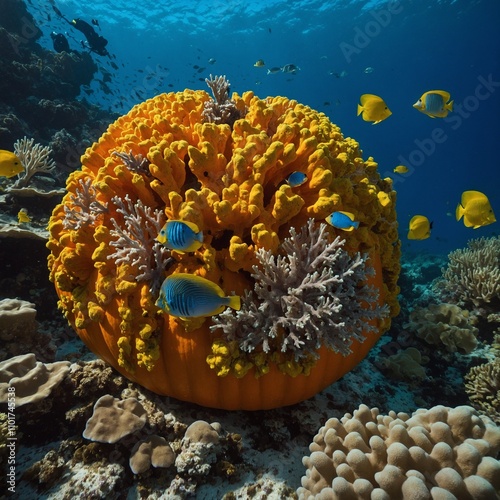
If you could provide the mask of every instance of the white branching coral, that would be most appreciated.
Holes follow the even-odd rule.
[[[65,229],[79,230],[83,227],[94,224],[101,214],[108,213],[107,202],[102,203],[97,200],[95,188],[91,185],[93,181],[89,178],[85,180],[79,179],[80,188],[75,188],[75,194],[70,196],[72,206],[64,205],[64,209],[65,215],[63,223]]]
[[[290,238],[285,238],[281,246],[279,255],[274,256],[271,251],[259,249],[256,254],[261,266],[254,266],[252,276],[255,280],[254,293],[246,292],[239,312],[228,309],[213,319],[212,330],[221,329],[225,341],[237,341],[240,350],[250,353],[259,349],[266,353],[273,352],[294,352],[296,360],[309,356],[317,357],[317,349],[323,345],[345,356],[351,352],[350,346],[353,340],[364,341],[364,333],[376,330],[368,323],[371,319],[388,314],[387,308],[379,306],[375,289],[366,284],[366,279],[374,270],[367,265],[367,257],[357,254],[352,257],[342,248],[345,241],[338,237],[331,241],[326,224],[315,225],[315,221],[311,218],[298,235],[294,228],[290,228]]]
[[[131,149],[127,155],[127,153],[114,151],[112,155],[119,157],[123,162],[124,165],[132,172],[149,176],[151,175],[149,171],[149,162],[147,158],[144,158],[142,154],[134,156]]]
[[[12,187],[17,188],[26,187],[34,175],[38,173],[50,173],[55,169],[56,165],[55,162],[48,157],[52,152],[48,146],[43,146],[40,144],[34,144],[34,138],[29,139],[25,137],[14,142],[14,152],[20,160],[25,169],[24,173],[20,174],[17,180]]]
[[[204,116],[205,121],[219,124],[223,122],[232,126],[235,121],[243,116],[245,114],[240,112],[233,101],[229,97],[229,92],[230,84],[225,75],[212,77],[210,74],[210,79],[205,79],[205,81],[211,90],[214,98],[204,103],[203,118]]]
[[[151,291],[157,290],[164,277],[164,272],[171,261],[169,250],[155,239],[165,223],[165,215],[163,211],[147,207],[139,199],[134,203],[127,194],[124,200],[117,196],[113,197],[112,201],[117,207],[116,211],[123,216],[123,222],[112,217],[111,221],[114,227],[109,233],[115,238],[110,244],[116,249],[108,258],[114,260],[116,265],[125,263],[138,268],[137,281],[151,281]]]

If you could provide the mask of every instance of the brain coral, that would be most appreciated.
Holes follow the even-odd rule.
[[[316,436],[310,447],[311,455],[302,459],[307,470],[298,491],[299,499],[373,499],[390,500],[409,499],[418,500],[431,499],[496,499],[500,490],[500,463],[496,458],[500,450],[500,430],[488,417],[482,417],[469,405],[452,408],[437,406],[430,409],[419,409],[412,414],[389,412],[389,415],[380,415],[377,408],[370,409],[364,404],[352,414],[347,414],[340,420],[336,418],[329,419]]]
[[[286,97],[259,98],[250,92],[228,96],[226,80],[211,81],[215,100],[202,90],[162,94],[135,106],[128,114],[119,118],[82,157],[82,169],[69,175],[66,196],[50,217],[49,269],[60,298],[59,306],[88,347],[126,376],[156,392],[212,407],[258,409],[292,404],[315,394],[354,367],[383,333],[398,310],[397,302],[400,246],[397,233],[394,193],[390,179],[380,179],[374,159],[363,160],[357,143],[343,134],[325,115]],[[335,295],[334,281],[345,284],[338,303],[331,302],[336,312],[356,310],[353,320],[362,330],[361,311],[366,310],[366,335],[357,329],[345,342],[345,352],[336,352],[321,342],[327,323],[318,322],[323,333],[308,345],[309,355],[301,357],[296,350],[310,333],[306,329],[300,333],[305,337],[285,346],[286,328],[256,332],[267,340],[252,342],[252,354],[241,351],[239,343],[224,338],[209,318],[176,318],[155,306],[162,280],[173,273],[193,273],[217,283],[227,295],[234,293],[249,300],[261,264],[257,257],[259,250],[280,265],[284,252],[282,242],[310,224],[310,238],[321,234],[322,242],[305,241],[312,247],[319,242],[332,258],[349,266],[337,276],[326,267],[306,273],[296,291],[328,283],[327,294]],[[155,239],[163,225],[172,218],[195,223],[203,233],[203,246],[191,253],[173,253]],[[352,212],[360,225],[356,231],[348,232],[329,227],[318,229],[325,217],[337,210]],[[307,182],[294,188],[285,181],[296,170],[307,174]],[[313,318],[316,309],[310,304],[302,309]],[[369,284],[377,294],[359,294]],[[294,267],[293,255],[285,265]],[[315,293],[318,304],[326,299]],[[355,266],[364,272],[353,273]]]

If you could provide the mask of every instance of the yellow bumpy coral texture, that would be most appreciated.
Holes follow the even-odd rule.
[[[381,292],[391,312],[379,327],[385,331],[398,309],[399,244],[395,208],[396,194],[389,179],[380,179],[374,158],[363,159],[357,142],[344,136],[326,115],[285,97],[258,98],[251,92],[232,95],[231,102],[238,115],[230,123],[207,118],[206,105],[213,101],[205,90],[162,94],[135,106],[128,114],[119,118],[82,157],[82,169],[69,175],[67,193],[50,220],[49,261],[50,276],[59,292],[61,309],[80,334],[93,324],[112,325],[117,331],[104,339],[84,338],[91,349],[132,375],[140,367],[151,371],[162,354],[162,343],[170,328],[180,324],[187,335],[212,322],[210,318],[173,318],[155,305],[162,280],[174,273],[193,273],[220,285],[227,295],[241,295],[253,288],[251,273],[257,264],[256,253],[260,248],[276,252],[292,227],[301,228],[312,218],[320,224],[334,211],[352,212],[360,228],[348,232],[328,226],[328,235],[343,237],[346,251],[380,255],[383,283]],[[308,372],[313,360],[308,357],[301,369],[292,358],[276,353],[266,358],[263,353],[241,354],[235,342],[222,340],[215,332],[204,333],[212,336],[212,347],[203,355],[215,374],[242,377],[253,367],[264,377],[271,361],[291,375]],[[167,220],[194,222],[203,233],[203,244],[195,252],[170,252],[155,241],[156,236]],[[308,181],[296,187],[285,182],[293,172],[304,172]]]

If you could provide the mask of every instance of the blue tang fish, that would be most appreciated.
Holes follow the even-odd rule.
[[[359,222],[354,220],[354,216],[351,212],[335,211],[325,219],[327,223],[338,229],[341,229],[347,231],[351,231],[359,227]]]
[[[301,186],[303,184],[308,180],[307,175],[302,172],[298,171],[294,171],[287,177],[286,181],[292,188],[295,187]]]
[[[235,295],[231,296],[226,296],[223,290],[215,283],[199,276],[187,273],[179,273],[167,277],[162,284],[159,296],[156,302],[156,306],[173,316],[184,318],[206,317],[219,314],[228,306],[236,310],[240,310],[240,297]]]
[[[200,248],[203,242],[203,234],[199,229],[197,225],[191,222],[176,220],[168,220],[161,230],[156,239],[170,249],[180,253],[193,252]]]

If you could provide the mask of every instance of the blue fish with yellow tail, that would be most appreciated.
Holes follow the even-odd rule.
[[[195,223],[177,220],[168,220],[156,238],[160,243],[165,245],[166,247],[179,253],[193,252],[200,248],[203,242],[203,234]]]
[[[306,174],[302,172],[298,171],[294,171],[287,177],[286,181],[292,188],[300,186],[307,182],[308,178]]]
[[[236,310],[240,309],[241,305],[239,296],[226,296],[224,291],[215,283],[199,276],[187,273],[178,273],[170,276],[165,279],[161,287],[159,296],[156,302],[156,306],[173,316],[184,318],[207,317],[219,314],[228,306]]]
[[[354,214],[349,212],[339,211],[334,212],[325,219],[327,223],[336,228],[341,229],[347,231],[351,231],[359,227],[359,222],[354,220],[355,218]]]

